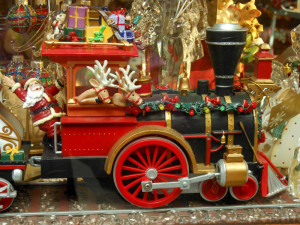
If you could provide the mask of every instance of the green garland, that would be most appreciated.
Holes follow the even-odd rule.
[[[168,110],[172,110],[181,111],[190,114],[197,115],[201,115],[205,113],[210,113],[210,111],[218,110],[223,112],[224,111],[237,111],[241,113],[244,112],[250,112],[254,109],[250,106],[252,102],[249,102],[249,106],[245,108],[243,104],[238,102],[234,103],[226,103],[223,99],[219,105],[212,104],[211,102],[207,102],[207,104],[205,100],[203,100],[191,103],[176,102],[176,103],[170,101],[158,100],[156,101],[152,101],[146,102],[140,105],[139,108],[148,112],[151,111],[159,111],[167,109]]]
[[[263,111],[260,107],[260,105],[257,110],[258,112],[258,139],[260,139],[262,135],[262,129],[263,131],[262,124],[262,117]]]

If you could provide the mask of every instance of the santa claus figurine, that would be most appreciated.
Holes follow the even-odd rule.
[[[54,84],[48,87],[44,88],[41,83],[39,79],[35,78],[31,78],[24,80],[19,83],[15,83],[13,79],[3,75],[2,80],[2,84],[7,86],[12,89],[10,90],[14,93],[24,102],[23,108],[29,108],[32,116],[33,122],[33,126],[39,126],[40,130],[44,131],[46,134],[42,143],[52,148],[54,147],[54,123],[60,121],[60,117],[64,116],[65,114],[59,106],[56,99],[54,97],[64,86],[64,80],[60,79],[56,80]],[[61,149],[61,144],[60,131],[58,128],[57,132],[58,138],[58,149]]]

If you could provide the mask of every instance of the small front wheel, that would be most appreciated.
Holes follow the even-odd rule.
[[[0,211],[3,211],[9,208],[13,202],[15,197],[16,197],[16,192],[13,187],[11,183],[8,181],[2,178],[0,178],[0,193],[2,197],[0,199]]]
[[[203,199],[210,202],[215,202],[219,201],[225,197],[228,191],[228,188],[226,187],[220,186],[216,178],[212,178],[214,179],[211,179],[201,182],[199,187],[200,191],[200,194]]]
[[[176,181],[181,178],[188,176],[188,165],[187,160],[183,152],[176,144],[169,140],[158,137],[145,137],[137,140],[125,147],[116,159],[114,167],[114,182],[120,194],[129,202],[135,205],[148,208],[161,207],[175,200],[180,194],[182,190],[179,188],[169,188],[155,189],[151,192],[143,192],[141,182],[150,180],[154,183],[159,183]]]
[[[257,179],[252,175],[249,175],[248,180],[245,185],[240,186],[230,187],[230,192],[231,196],[237,200],[242,201],[247,201],[253,198],[257,193],[259,186]]]

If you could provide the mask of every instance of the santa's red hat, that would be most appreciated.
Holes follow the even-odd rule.
[[[28,78],[26,79],[25,79],[21,81],[20,82],[21,86],[25,89],[23,90],[27,90],[28,87],[30,83],[34,82],[35,81],[39,82],[40,83],[42,82],[37,78]]]

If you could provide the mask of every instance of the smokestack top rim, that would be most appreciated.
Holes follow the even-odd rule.
[[[241,26],[240,24],[236,23],[219,23],[215,24],[213,25],[215,26],[207,28],[207,31],[222,32],[231,32],[229,31],[236,32],[240,32],[238,31],[243,32],[248,31],[248,29]]]

